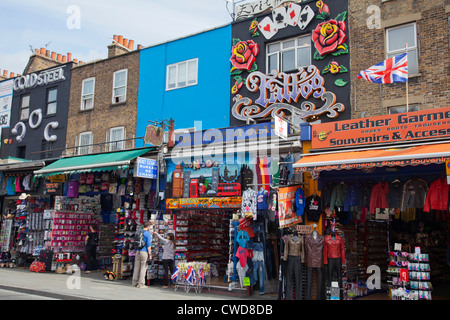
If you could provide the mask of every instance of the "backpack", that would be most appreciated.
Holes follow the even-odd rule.
[[[144,235],[144,230],[141,230],[136,233],[134,241],[134,248],[139,250],[143,248],[144,248],[145,244]]]

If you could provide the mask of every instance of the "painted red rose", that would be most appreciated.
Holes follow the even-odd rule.
[[[345,48],[341,46],[346,42],[347,37],[345,33],[346,29],[346,25],[344,21],[329,20],[325,22],[320,23],[312,33],[312,40],[314,43],[315,47],[321,56],[334,52],[339,49]]]
[[[236,44],[232,49],[232,55],[230,59],[231,63],[236,69],[243,70],[250,70],[256,59],[256,57],[259,53],[259,45],[252,40],[246,41],[241,41]]]

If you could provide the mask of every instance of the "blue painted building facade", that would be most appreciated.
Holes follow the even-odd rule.
[[[137,123],[137,136],[144,136],[146,127],[150,121],[164,120],[172,118],[175,122],[175,129],[195,128],[199,130],[227,127],[230,123],[230,105],[229,101],[230,91],[229,77],[230,73],[231,25],[227,25],[182,38],[146,48],[141,50]],[[201,125],[195,123],[201,120]]]

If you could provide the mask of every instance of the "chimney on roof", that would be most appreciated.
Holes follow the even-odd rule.
[[[124,38],[123,35],[115,35],[114,34],[112,43],[108,46],[108,58],[114,57],[123,54],[130,52],[134,50],[134,40],[128,39],[129,38]]]

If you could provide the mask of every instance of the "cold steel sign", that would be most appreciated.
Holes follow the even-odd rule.
[[[405,113],[367,118],[357,119],[312,125],[312,149],[320,149],[342,147],[349,147],[363,145],[393,143],[416,140],[436,139],[450,136],[450,107],[430,110]]]

